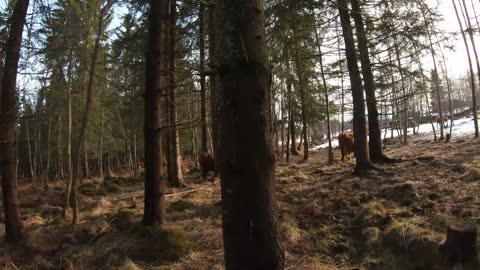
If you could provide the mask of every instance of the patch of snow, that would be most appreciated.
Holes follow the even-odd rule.
[[[461,137],[471,134],[475,133],[475,128],[473,118],[466,117],[457,120],[453,120],[454,124],[452,128],[452,136]],[[427,139],[434,139],[432,125],[429,123],[419,125],[418,134]],[[323,144],[310,148],[310,150],[315,151],[324,148],[328,148],[328,142]],[[381,129],[382,139],[383,139],[386,131],[386,138],[390,138],[391,129]],[[338,140],[336,135],[332,139],[332,147],[338,147]],[[434,123],[435,131],[439,137],[440,127],[438,124]],[[400,135],[395,128],[393,131],[394,137],[398,137]],[[450,126],[443,129],[445,134],[450,132]],[[409,128],[407,134],[413,134],[413,128]],[[451,121],[448,121],[449,126]]]

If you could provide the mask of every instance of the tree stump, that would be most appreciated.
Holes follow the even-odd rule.
[[[447,229],[447,237],[444,243],[441,247],[441,249],[446,256],[445,258],[449,264],[454,264],[460,262],[477,262],[476,238],[477,240],[477,230],[475,225],[470,223],[461,222],[457,222],[449,225]]]
[[[446,136],[445,143],[451,142],[450,141],[451,137],[450,133],[447,133]]]

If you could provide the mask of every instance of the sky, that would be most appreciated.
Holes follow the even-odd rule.
[[[447,59],[447,68],[450,76],[456,77],[464,75],[468,70],[468,60],[463,40],[459,34],[456,39],[452,41],[456,51],[445,50],[444,52]],[[444,30],[452,32],[459,32],[459,27],[454,8],[451,0],[441,0],[437,1],[433,0],[426,0],[429,5],[433,6],[435,2],[439,2],[439,10],[443,16],[444,21],[439,24]],[[466,0],[470,17],[473,17],[473,10],[471,6],[471,0]],[[480,13],[480,1],[473,1],[475,5],[475,10],[478,16]],[[480,51],[480,38],[477,34],[475,37],[475,41]],[[473,62],[474,68],[475,66],[475,62]],[[472,49],[470,44],[469,43],[470,49]],[[472,58],[473,56],[473,50],[472,52]]]

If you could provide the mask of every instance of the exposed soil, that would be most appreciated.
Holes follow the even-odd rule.
[[[417,137],[406,147],[394,141],[387,144],[386,155],[402,159],[401,163],[383,166],[386,172],[373,172],[366,179],[352,176],[354,160],[327,164],[327,151],[321,150],[313,153],[309,162],[300,162],[300,156],[288,164],[282,161],[277,161],[277,194],[279,227],[286,254],[286,269],[442,269],[443,257],[437,248],[444,238],[448,222],[466,220],[480,226],[480,142],[471,137],[455,138],[449,143],[437,143]],[[186,174],[188,186],[180,189],[170,189],[167,200],[168,222],[163,230],[153,230],[140,225],[143,207],[143,178],[130,177],[109,179],[104,183],[88,179],[81,188],[81,223],[73,228],[61,217],[63,182],[52,184],[49,191],[33,190],[26,180],[21,182],[19,192],[21,211],[25,226],[26,238],[21,244],[12,247],[0,239],[0,265],[6,269],[223,269],[223,256],[219,181],[201,183],[200,172],[194,170]],[[335,149],[336,160],[340,158],[339,150]],[[4,235],[3,223],[0,227],[0,236]]]

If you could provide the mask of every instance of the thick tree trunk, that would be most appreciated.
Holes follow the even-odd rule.
[[[377,102],[375,94],[375,84],[371,64],[367,38],[364,26],[359,0],[351,0],[352,8],[352,17],[354,18],[358,46],[361,60],[361,64],[366,96],[366,101],[368,113],[369,141],[369,153],[371,161],[378,163],[384,160],[382,149],[380,125],[379,124],[378,117]]]
[[[218,0],[217,5],[217,38],[216,55],[219,65],[219,102],[221,129],[219,135],[219,146],[223,216],[223,229],[225,266],[226,270],[237,269],[262,269],[279,270],[284,268],[284,251],[278,240],[277,221],[275,217],[274,174],[275,163],[271,138],[268,94],[270,78],[270,68],[267,62],[265,20],[263,1],[258,0],[242,1]]]
[[[466,223],[462,222],[456,222],[448,225],[447,232],[447,236],[445,241],[440,248],[445,256],[446,261],[450,264],[463,263],[467,263],[472,262],[478,267],[478,257],[476,244],[477,236],[477,228],[475,224]],[[474,269],[472,268],[465,268],[468,269]]]
[[[366,129],[365,104],[363,93],[362,80],[360,76],[355,48],[353,33],[348,8],[347,0],[338,0],[338,6],[346,49],[347,60],[352,92],[354,116],[354,130],[355,136],[354,145],[356,161],[355,174],[362,175],[366,173],[373,166],[369,158]]]
[[[168,88],[168,73],[165,53],[167,45],[168,23],[168,9],[169,5],[167,0],[150,0],[150,14],[148,46],[147,57],[147,64],[145,102],[145,123],[144,127],[145,141],[145,203],[144,214],[142,222],[145,226],[160,226],[164,223],[166,214],[165,201],[166,184],[163,176],[164,172],[163,162],[162,141],[163,130],[162,125],[162,90]]]
[[[3,203],[5,219],[5,237],[7,242],[17,242],[22,239],[21,223],[19,211],[16,180],[17,182],[17,170],[16,166],[17,162],[15,147],[15,131],[17,123],[17,106],[16,86],[17,72],[23,31],[29,0],[17,0],[11,19],[11,26],[9,35],[5,50],[5,61],[3,69],[1,96],[1,106],[0,110],[2,118],[0,132],[0,137],[1,141],[0,150],[1,182]]]
[[[180,186],[183,181],[183,176],[181,168],[181,163],[182,163],[180,151],[180,143],[177,125],[176,87],[176,39],[176,0],[170,0],[169,31],[169,51],[170,55],[169,60],[169,93],[168,97],[169,121],[169,141],[170,145],[169,158],[169,181],[172,186]]]

